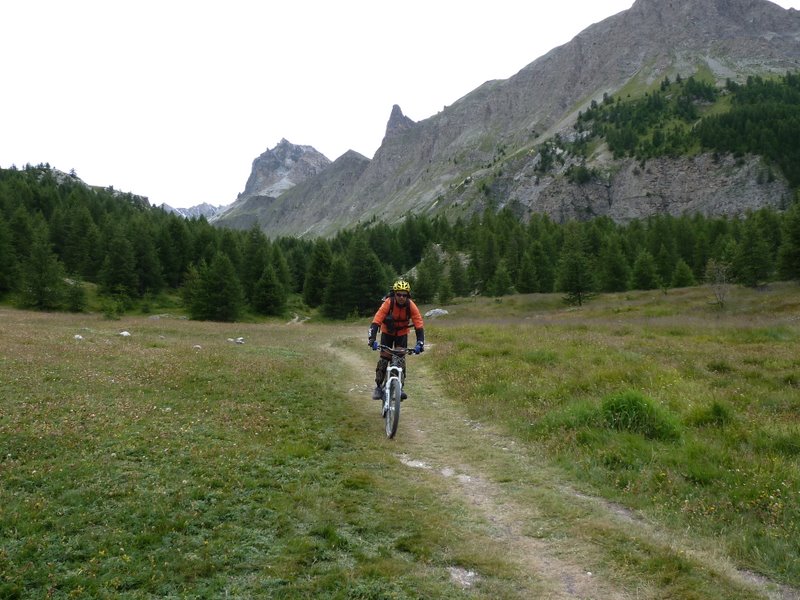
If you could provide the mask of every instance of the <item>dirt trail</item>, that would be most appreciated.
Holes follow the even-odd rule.
[[[598,551],[590,542],[537,534],[551,527],[552,517],[534,503],[521,501],[519,490],[527,485],[544,489],[557,500],[584,514],[588,511],[599,521],[616,532],[646,540],[654,544],[673,548],[693,561],[725,578],[751,589],[769,600],[800,600],[797,590],[772,583],[759,576],[740,571],[712,549],[692,547],[687,540],[677,540],[656,528],[629,510],[604,500],[583,495],[556,479],[511,440],[492,428],[466,419],[459,406],[444,394],[422,356],[409,358],[408,400],[404,404],[397,438],[386,443],[394,445],[396,459],[409,468],[426,470],[437,477],[449,494],[471,507],[475,515],[485,523],[490,536],[508,550],[504,556],[515,562],[522,572],[529,573],[532,596],[558,599],[621,598],[659,598],[659,591],[641,586],[636,589],[625,588],[614,581],[613,573],[603,573],[592,567],[597,561]],[[337,350],[337,357],[351,367],[348,392],[359,399],[357,406],[376,413],[376,435],[383,433],[376,401],[370,400],[376,358],[365,349],[365,353]],[[480,579],[480,574],[453,568],[450,573],[455,584],[468,587]],[[525,478],[508,482],[508,472]]]

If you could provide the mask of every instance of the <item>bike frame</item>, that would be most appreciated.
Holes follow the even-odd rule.
[[[384,406],[386,406],[389,398],[391,387],[391,383],[396,381],[399,388],[402,392],[403,380],[402,376],[403,374],[403,367],[399,366],[400,358],[393,356],[390,364],[387,368],[387,373],[386,380],[384,384]]]
[[[383,389],[382,415],[385,420],[385,429],[387,437],[391,439],[396,433],[399,422],[400,407],[403,382],[403,369],[401,365],[402,359],[406,356],[414,353],[413,349],[394,349],[381,344],[380,350],[390,354],[390,363],[387,369]]]

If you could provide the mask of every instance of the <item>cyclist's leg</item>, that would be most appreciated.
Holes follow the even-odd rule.
[[[385,358],[380,357],[377,363],[376,368],[376,375],[375,377],[376,387],[380,388],[383,384],[388,366],[389,360]]]
[[[407,368],[406,366],[407,362],[405,356],[400,358],[400,365],[403,369],[401,382],[403,387],[401,395],[402,399],[407,399],[407,394],[405,388],[405,383],[407,372]],[[407,348],[407,342],[408,334],[401,336],[397,336],[395,339],[395,347],[400,348]]]
[[[376,366],[376,373],[375,378],[376,386],[376,390],[380,390],[383,386],[390,358],[389,354],[381,350],[380,356]],[[394,336],[385,333],[381,333],[380,344],[390,347],[393,347],[394,340]]]

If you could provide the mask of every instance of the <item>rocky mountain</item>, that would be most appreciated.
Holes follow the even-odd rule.
[[[244,190],[238,197],[236,201],[214,217],[211,221],[221,222],[228,226],[238,228],[249,228],[255,220],[250,217],[268,207],[272,201],[301,183],[318,175],[331,165],[331,161],[311,146],[295,145],[283,138],[275,148],[267,150],[253,161],[252,169]]]
[[[195,218],[204,217],[208,220],[213,220],[216,216],[227,208],[226,206],[214,206],[207,203],[203,203],[189,208],[175,208],[165,204],[161,204],[161,208],[168,212],[179,215],[185,218]]]
[[[359,218],[345,204],[354,186],[370,163],[369,159],[354,151],[348,151],[326,168],[304,180],[298,179],[295,185],[283,192],[275,195],[250,195],[242,194],[235,204],[217,218],[217,224],[240,229],[247,229],[257,223],[272,236],[281,235],[322,235],[348,226]],[[302,230],[298,230],[299,224],[305,224]],[[269,223],[269,227],[264,227],[265,223]]]
[[[543,177],[534,174],[541,144],[557,135],[567,138],[574,133],[572,127],[579,112],[605,94],[639,96],[666,77],[701,75],[722,84],[727,78],[740,81],[753,74],[783,73],[800,69],[800,11],[782,8],[766,0],[637,0],[632,7],[586,29],[566,44],[550,51],[507,80],[488,81],[432,117],[419,122],[406,118],[399,106],[393,106],[383,141],[372,160],[349,153],[329,165],[321,159],[292,179],[288,175],[299,151],[285,140],[254,162],[254,170],[242,195],[216,222],[239,227],[258,222],[267,234],[324,235],[373,216],[389,221],[399,220],[407,212],[440,212],[466,216],[483,209],[490,196],[493,207],[513,203],[522,218],[533,212],[543,212],[558,220],[604,215],[623,221],[660,212],[679,214],[687,210],[713,214],[735,214],[752,207],[781,204],[791,192],[780,179],[766,186],[754,184],[759,166],[755,156],[743,162],[705,157],[651,160],[644,170],[631,160],[616,161],[601,149],[590,158],[590,165],[606,174],[601,183],[576,185],[563,176],[570,162]],[[273,156],[290,162],[269,162]],[[247,219],[235,217],[245,211]]]
[[[329,159],[310,146],[297,146],[282,138],[280,143],[274,148],[265,152],[254,160],[251,173],[244,190],[239,197],[246,198],[255,196],[276,197],[301,182],[317,174],[326,168],[331,163]]]

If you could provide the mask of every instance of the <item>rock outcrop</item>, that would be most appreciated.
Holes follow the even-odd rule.
[[[266,151],[253,161],[252,169],[244,190],[239,196],[239,200],[255,196],[278,197],[284,192],[318,174],[331,164],[330,160],[311,146],[295,145],[283,138],[276,147]]]

